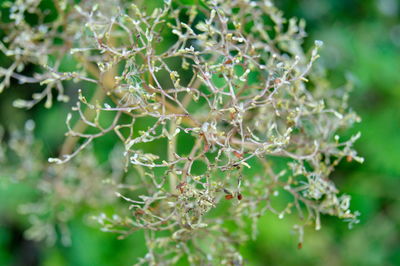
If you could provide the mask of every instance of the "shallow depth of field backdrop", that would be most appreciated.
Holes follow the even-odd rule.
[[[355,87],[351,95],[350,104],[362,118],[362,123],[355,125],[348,134],[358,131],[362,131],[362,138],[355,144],[359,154],[365,158],[365,164],[342,163],[334,174],[333,179],[342,192],[352,196],[352,209],[361,211],[360,223],[350,231],[345,223],[335,218],[323,217],[322,230],[317,233],[313,227],[308,227],[302,249],[297,248],[297,236],[291,233],[291,219],[280,220],[275,216],[267,215],[260,220],[258,240],[243,243],[242,252],[249,265],[400,265],[400,129],[400,2],[396,0],[302,0],[296,1],[283,0],[275,1],[277,6],[284,11],[286,17],[296,16],[306,19],[309,36],[304,46],[308,49],[316,38],[325,42],[318,64],[324,64],[334,85],[342,85],[346,76],[354,79]],[[137,257],[144,255],[143,237],[139,232],[124,240],[117,240],[115,235],[100,232],[97,228],[87,226],[79,217],[70,224],[72,236],[72,247],[64,247],[59,243],[52,247],[24,240],[22,235],[27,225],[26,217],[17,214],[17,206],[35,194],[22,184],[11,184],[5,181],[0,168],[0,265],[130,265],[135,262]],[[42,103],[28,111],[12,108],[12,101],[28,93],[27,88],[17,85],[0,94],[0,125],[6,128],[22,128],[27,117],[36,120],[35,136],[44,141],[49,156],[62,142],[65,129],[59,125],[59,116],[63,118],[68,110],[59,103],[53,109],[45,110]],[[110,144],[103,141],[95,149],[101,159],[102,149],[108,149]],[[82,218],[86,212],[82,209]]]

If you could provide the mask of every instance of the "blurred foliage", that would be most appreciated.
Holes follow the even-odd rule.
[[[286,17],[296,16],[306,19],[309,36],[304,47],[310,47],[314,39],[322,39],[325,44],[319,63],[326,66],[331,80],[338,85],[343,84],[345,76],[351,77],[356,85],[351,98],[351,105],[363,119],[362,123],[356,125],[347,135],[361,130],[363,137],[355,144],[359,154],[367,159],[363,165],[343,163],[334,174],[333,178],[343,192],[352,196],[352,209],[361,211],[361,223],[350,230],[340,221],[325,216],[321,232],[315,232],[313,228],[307,228],[302,249],[297,248],[297,235],[290,233],[291,219],[280,220],[271,214],[260,219],[258,240],[244,243],[241,250],[249,265],[400,265],[400,203],[398,193],[400,186],[400,64],[400,3],[395,0],[305,0],[297,1],[281,0],[276,3],[285,13]],[[143,235],[139,232],[124,240],[117,240],[115,235],[102,233],[96,228],[87,226],[85,222],[85,208],[71,224],[72,247],[63,247],[60,243],[50,249],[43,243],[34,243],[23,240],[22,233],[27,225],[26,217],[17,216],[17,206],[28,201],[36,196],[29,184],[15,184],[7,182],[0,168],[0,265],[129,265],[137,256],[144,256]],[[50,111],[45,112],[42,106],[35,107],[29,111],[17,110],[8,104],[28,91],[15,84],[15,89],[4,92],[0,100],[0,124],[6,127],[22,128],[26,118],[34,118],[37,123],[36,136],[44,140],[44,156],[52,156],[62,141],[64,128],[53,126],[59,117],[63,117],[67,109],[60,104]],[[109,149],[109,143],[97,143],[94,148],[99,158]]]

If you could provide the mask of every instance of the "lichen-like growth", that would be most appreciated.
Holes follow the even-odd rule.
[[[96,218],[104,231],[116,232],[124,237],[137,230],[145,230],[148,254],[138,262],[154,265],[172,264],[185,255],[192,264],[217,264],[240,265],[244,262],[237,250],[238,243],[248,238],[243,229],[251,223],[255,238],[258,218],[269,211],[281,218],[295,212],[299,218],[294,227],[299,233],[299,242],[303,242],[303,227],[312,223],[319,230],[321,214],[336,216],[352,223],[357,222],[357,215],[349,210],[350,197],[339,193],[329,176],[342,159],[363,161],[351,147],[359,135],[343,141],[337,134],[339,130],[347,128],[360,119],[347,107],[348,87],[333,89],[320,70],[314,70],[313,64],[323,43],[318,40],[308,54],[302,49],[305,22],[293,18],[287,21],[270,1],[226,0],[197,1],[191,6],[172,1],[130,4],[123,1],[82,1],[77,5],[64,1],[55,1],[50,13],[42,6],[39,0],[9,2],[9,16],[1,26],[5,36],[0,44],[0,50],[13,61],[7,68],[0,68],[0,88],[9,87],[12,78],[21,83],[36,83],[44,89],[32,95],[32,99],[14,101],[17,107],[30,108],[44,99],[47,108],[52,107],[54,90],[58,101],[66,102],[72,97],[76,102],[66,120],[69,129],[58,158],[52,158],[37,170],[44,176],[40,183],[46,201],[41,201],[42,209],[26,205],[21,209],[33,217],[34,224],[28,236],[41,238],[54,236],[53,231],[40,229],[40,210],[52,212],[52,221],[42,221],[43,226],[66,223],[73,212],[74,206],[83,203],[97,206],[114,200],[115,215],[99,214]],[[91,142],[108,134],[116,134],[123,144],[110,151],[109,168],[99,169],[90,151]],[[29,64],[36,65],[36,72],[29,77],[20,73]],[[275,207],[271,199],[282,197],[285,207]],[[68,71],[62,68],[63,60],[71,60]],[[63,210],[57,213],[57,204],[64,204]],[[51,172],[58,178],[45,178]],[[228,229],[233,224],[237,227],[234,231]]]

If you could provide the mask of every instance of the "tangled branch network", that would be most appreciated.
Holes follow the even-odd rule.
[[[14,106],[29,109],[43,100],[46,108],[51,108],[55,99],[65,105],[73,104],[66,120],[68,130],[58,158],[51,158],[39,168],[50,188],[42,192],[49,193],[55,187],[58,192],[49,199],[63,202],[75,199],[69,207],[72,211],[77,203],[112,202],[114,213],[101,213],[95,217],[104,231],[113,232],[125,237],[139,230],[144,231],[148,252],[137,264],[170,265],[185,257],[192,264],[212,265],[216,264],[242,265],[244,260],[238,251],[239,245],[248,239],[247,228],[252,227],[252,237],[256,237],[258,219],[267,212],[274,213],[281,219],[288,215],[296,217],[294,227],[299,236],[299,243],[303,243],[303,227],[314,224],[316,231],[321,227],[321,215],[336,216],[353,224],[357,222],[357,214],[349,210],[350,195],[341,195],[329,177],[341,160],[363,162],[352,147],[359,134],[343,141],[337,134],[361,119],[347,106],[350,84],[334,89],[324,76],[323,67],[315,64],[322,42],[317,40],[309,52],[303,51],[305,21],[292,18],[287,21],[271,1],[224,0],[174,1],[103,1],[82,0],[77,6],[72,0],[54,1],[52,7],[43,7],[40,0],[17,0],[9,4],[9,16],[0,28],[6,35],[0,43],[0,51],[11,59],[9,66],[0,68],[0,90],[15,82],[36,84],[41,90],[33,94],[31,99],[19,99],[14,102]],[[109,167],[100,170],[93,155],[92,144],[107,135],[116,135],[120,141],[109,153]],[[66,224],[72,215],[53,216],[53,223]],[[41,215],[30,205],[25,205],[24,212],[36,218]],[[62,181],[71,177],[71,170],[79,185],[71,189],[72,183]],[[23,70],[32,65],[36,66],[33,73]],[[277,199],[285,205],[274,206]],[[48,178],[49,172],[58,178]]]

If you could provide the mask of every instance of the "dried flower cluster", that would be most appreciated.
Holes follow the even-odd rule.
[[[67,1],[55,1],[51,8],[41,6],[40,0],[17,0],[9,5],[9,16],[1,26],[5,36],[0,43],[0,51],[12,60],[9,66],[0,68],[0,88],[9,87],[13,80],[23,83],[37,83],[42,90],[33,94],[31,99],[13,102],[16,107],[30,108],[42,100],[47,108],[52,107],[54,95],[58,101],[66,102],[71,98],[77,100],[66,120],[69,129],[59,158],[52,158],[38,170],[45,176],[41,182],[43,191],[59,191],[41,208],[26,205],[23,211],[34,214],[32,210],[56,213],[52,223],[66,222],[71,215],[56,211],[58,197],[72,206],[65,209],[72,213],[75,203],[107,200],[117,206],[113,215],[100,214],[96,217],[104,231],[116,232],[124,237],[138,230],[145,230],[148,253],[138,264],[172,265],[185,255],[191,264],[216,264],[241,265],[244,261],[236,248],[248,238],[244,230],[251,222],[255,238],[258,218],[269,211],[281,218],[295,212],[299,218],[295,228],[299,233],[299,242],[303,242],[303,227],[312,223],[319,230],[321,213],[336,216],[352,223],[357,222],[357,214],[349,210],[350,196],[341,195],[329,177],[337,164],[344,159],[362,161],[351,147],[359,135],[344,141],[337,136],[338,131],[347,128],[360,119],[347,106],[349,86],[333,90],[321,71],[312,68],[322,42],[318,40],[308,54],[302,49],[305,21],[294,19],[286,20],[278,9],[269,1],[234,0],[230,1],[216,0],[199,1],[186,5],[176,1],[127,3],[123,1],[102,1],[94,5],[95,1],[83,0],[77,5]],[[99,169],[90,151],[91,142],[108,134],[118,135],[123,146],[110,151],[110,168]],[[36,65],[35,74],[22,75],[25,66]],[[281,197],[286,207],[275,207],[272,201]],[[62,69],[64,60],[71,60],[72,71]],[[42,229],[28,236],[44,238]],[[68,182],[71,176],[75,179],[73,187]],[[54,170],[56,178],[46,178]]]

